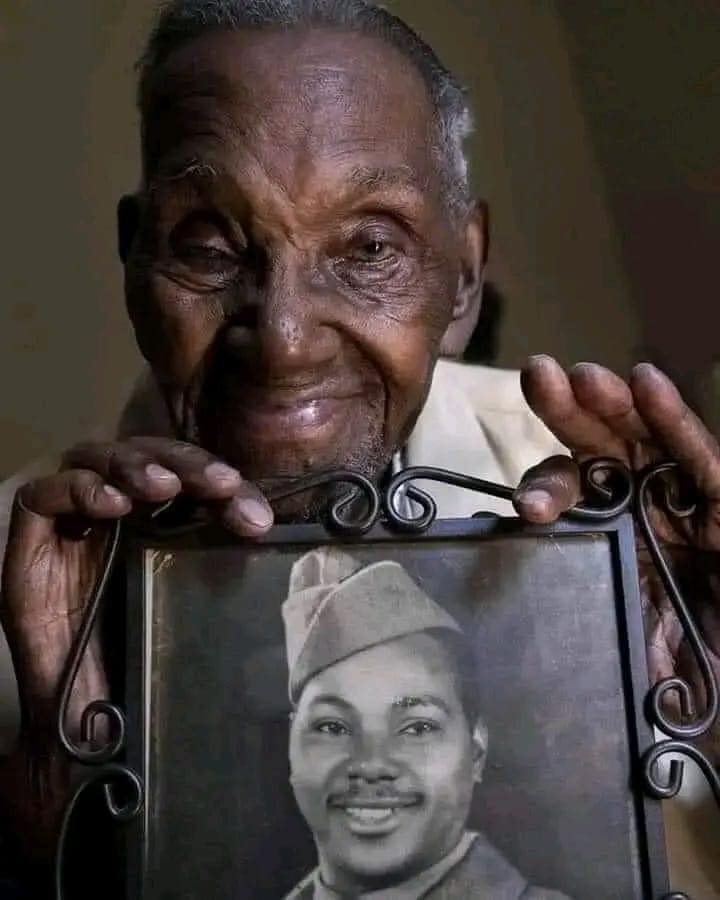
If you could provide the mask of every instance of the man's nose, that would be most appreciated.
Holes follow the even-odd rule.
[[[323,287],[317,285],[303,267],[296,262],[282,261],[269,267],[262,285],[257,288],[252,298],[246,298],[237,324],[233,323],[227,332],[230,346],[242,351],[243,355],[269,373],[285,376],[318,369],[332,360],[338,352],[340,338],[337,329],[333,326],[332,303]]]
[[[355,745],[347,770],[348,777],[352,780],[361,779],[369,783],[386,780],[393,780],[399,777],[400,773],[399,765],[392,755],[389,743],[383,736],[366,736]]]

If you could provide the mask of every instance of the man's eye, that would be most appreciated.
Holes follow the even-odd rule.
[[[434,722],[426,720],[421,720],[410,723],[401,730],[401,734],[406,734],[412,736],[425,736],[440,731],[440,727]]]
[[[196,263],[229,267],[236,264],[236,259],[235,255],[212,245],[204,244],[183,243],[177,247],[175,253],[180,259],[189,263]]]
[[[356,262],[375,264],[386,262],[395,256],[394,249],[389,243],[379,240],[371,240],[358,245],[351,253],[351,258]]]
[[[314,730],[317,732],[335,737],[347,735],[350,733],[349,729],[345,723],[335,720],[327,720],[316,723]]]

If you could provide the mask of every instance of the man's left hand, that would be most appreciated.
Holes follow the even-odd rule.
[[[525,520],[536,523],[551,523],[582,499],[580,463],[594,457],[615,457],[636,472],[659,460],[673,459],[694,483],[699,501],[692,516],[680,518],[656,507],[651,510],[651,520],[659,538],[682,572],[691,573],[692,604],[714,658],[720,649],[720,565],[714,551],[720,550],[720,444],[685,402],[670,379],[649,363],[636,366],[628,383],[601,365],[581,363],[566,371],[549,356],[531,357],[521,376],[524,395],[532,409],[573,455],[550,458],[526,473],[513,499],[517,512]],[[676,673],[697,682],[698,671],[678,622],[642,547],[639,555],[650,672],[653,682]]]

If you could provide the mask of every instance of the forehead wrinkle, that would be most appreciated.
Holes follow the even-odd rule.
[[[416,160],[424,174],[414,176],[408,162],[418,154],[412,149],[429,145],[423,138],[410,143],[406,129],[386,129],[375,105],[365,102],[368,95],[400,89],[396,78],[388,82],[386,47],[372,42],[362,48],[386,66],[371,66],[368,59],[360,68],[327,59],[324,34],[321,48],[306,42],[293,55],[296,61],[278,60],[263,42],[255,46],[245,38],[230,63],[223,69],[201,52],[180,51],[156,90],[155,105],[167,106],[169,133],[159,139],[158,144],[215,144],[222,157],[236,157],[237,165],[230,161],[229,169],[244,169],[242,156],[249,156],[253,168],[296,204],[305,196],[329,206],[336,202],[346,179],[357,192],[397,187],[427,192],[433,177],[425,154]],[[348,180],[334,170],[345,167],[364,155],[381,156],[380,165],[356,165]],[[327,189],[313,185],[318,168]],[[150,129],[158,132],[160,123],[152,123]],[[396,170],[385,175],[383,168]],[[401,81],[408,80],[403,70]]]
[[[209,183],[217,183],[220,177],[218,170],[212,163],[195,158],[185,161],[166,161],[155,170],[148,183],[149,193],[157,193],[168,187],[185,184],[194,186],[200,183],[204,186]]]
[[[412,217],[418,213],[418,204],[424,201],[428,184],[410,164],[395,161],[357,162],[361,151],[356,146],[326,147],[319,153],[303,145],[290,147],[282,162],[271,153],[272,142],[256,130],[253,140],[245,143],[235,152],[229,152],[216,135],[200,142],[204,149],[193,150],[193,142],[183,141],[180,149],[162,158],[149,175],[147,185],[151,194],[160,194],[190,188],[201,194],[222,191],[226,200],[233,196],[237,202],[269,221],[283,219],[283,230],[289,233],[313,226],[318,212],[333,213],[343,204],[360,204],[372,201],[389,210],[395,209],[400,215]]]

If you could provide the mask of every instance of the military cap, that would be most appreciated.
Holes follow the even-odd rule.
[[[443,608],[424,593],[399,563],[387,560],[366,565],[337,548],[319,548],[308,553],[294,563],[290,577],[288,597],[282,606],[289,673],[289,691],[291,702],[296,703],[308,681],[322,670],[365,649],[395,639],[420,632],[439,630],[462,634],[459,625]]]

